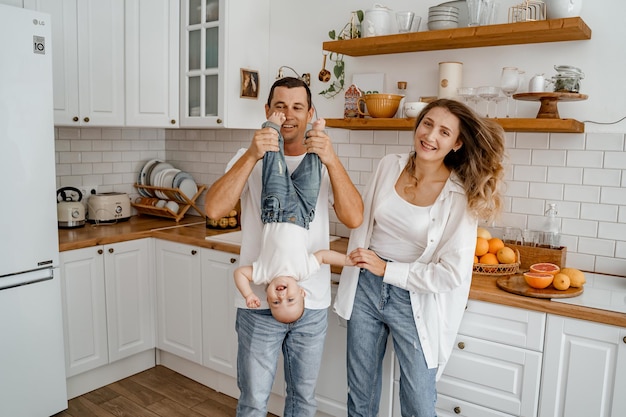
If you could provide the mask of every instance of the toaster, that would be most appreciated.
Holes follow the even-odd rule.
[[[112,192],[100,193],[91,195],[88,200],[87,205],[87,220],[92,223],[105,222],[111,222],[124,221],[129,219],[131,215],[130,196],[126,193]]]

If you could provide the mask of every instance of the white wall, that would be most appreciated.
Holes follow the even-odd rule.
[[[590,97],[584,102],[562,103],[558,105],[561,117],[604,122],[612,122],[626,116],[626,83],[623,78],[626,59],[624,51],[626,4],[623,0],[583,1],[581,16],[592,31],[592,40],[410,53],[365,57],[345,57],[348,86],[354,73],[383,72],[386,76],[386,92],[396,92],[396,82],[402,80],[408,81],[408,98],[437,95],[437,79],[438,63],[444,61],[459,61],[464,63],[463,79],[466,86],[498,85],[501,67],[514,66],[526,71],[526,83],[536,73],[555,74],[554,65],[571,65],[581,68],[585,74],[580,92]],[[351,10],[368,10],[375,2],[396,10],[411,10],[422,17],[421,31],[426,30],[428,7],[441,3],[441,0],[398,0],[368,1],[344,0],[340,1],[324,0],[313,2],[286,0],[272,0],[271,46],[270,68],[277,70],[280,65],[290,65],[300,72],[310,72],[312,76],[312,90],[315,95],[328,86],[318,81],[317,76],[322,64],[322,42],[330,40],[327,33],[333,29],[338,32],[349,20]],[[343,96],[328,100],[318,95],[315,100],[320,117],[336,118],[343,116]],[[586,124],[586,132],[626,132],[626,121],[612,125]],[[538,103],[518,102],[519,117],[534,117],[539,107]],[[508,7],[520,3],[520,0],[500,0],[498,23],[507,23]]]

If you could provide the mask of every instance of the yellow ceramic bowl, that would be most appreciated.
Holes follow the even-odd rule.
[[[359,113],[363,115],[368,115],[375,118],[393,118],[397,112],[402,96],[395,94],[386,94],[378,93],[376,94],[366,94],[358,100],[359,104]],[[368,113],[361,112],[361,103],[364,102]]]

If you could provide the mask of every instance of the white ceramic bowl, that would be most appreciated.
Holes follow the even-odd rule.
[[[419,114],[419,113],[429,104],[425,102],[421,102],[417,101],[419,102],[405,102],[404,107],[404,113],[405,117],[410,118],[416,118]]]
[[[165,206],[166,207],[174,213],[177,214],[179,210],[179,204],[174,201],[171,201],[171,200],[167,202]]]
[[[428,29],[431,30],[437,30],[448,29],[457,28],[458,26],[458,22],[454,21],[445,21],[440,20],[436,21],[429,21],[428,24]]]

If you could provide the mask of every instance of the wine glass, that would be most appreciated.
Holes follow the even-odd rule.
[[[473,101],[472,98],[476,96],[476,89],[472,87],[461,87],[457,89],[457,95],[463,99],[464,104],[469,105],[468,102]]]
[[[502,91],[505,95],[507,99],[506,112],[506,118],[510,117],[509,111],[510,105],[510,99],[512,95],[516,92],[519,87],[519,69],[516,67],[504,67],[501,74],[500,85]]]
[[[494,100],[500,93],[500,88],[495,86],[484,86],[478,88],[478,96],[485,100],[487,104],[486,112],[485,117],[487,118],[491,117],[489,115],[490,102]]]

